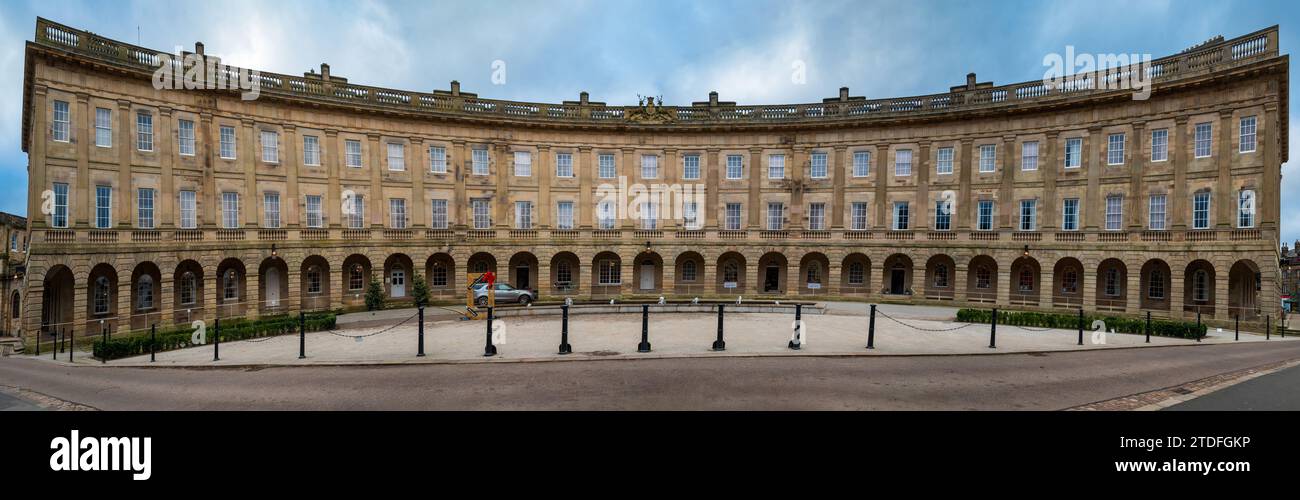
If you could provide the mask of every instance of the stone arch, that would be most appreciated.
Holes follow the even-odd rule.
[[[163,308],[161,301],[161,273],[157,265],[150,261],[144,261],[137,264],[132,270],[130,292],[130,318],[129,325],[132,330],[140,330],[146,328],[149,324],[160,322],[161,316],[160,312]]]
[[[550,269],[550,280],[552,293],[563,295],[573,295],[578,293],[581,281],[581,259],[571,251],[563,251],[552,255]]]
[[[467,273],[479,273],[490,272],[497,273],[497,264],[495,256],[488,252],[476,252],[467,259]]]
[[[1172,276],[1170,267],[1163,259],[1147,259],[1140,271],[1140,309],[1162,310],[1166,311],[1170,310],[1170,306],[1172,294]]]
[[[785,294],[787,289],[788,277],[787,278],[788,261],[784,254],[777,252],[767,252],[758,259],[756,282],[759,286],[759,291],[764,294]]]
[[[273,255],[262,260],[258,269],[258,283],[257,310],[264,312],[283,312],[291,309],[289,301],[288,268],[287,264],[283,258]]]
[[[1052,300],[1053,306],[1078,308],[1083,306],[1083,264],[1075,257],[1064,257],[1057,260],[1053,270],[1053,279]]]
[[[74,320],[74,298],[76,285],[74,275],[70,268],[61,264],[56,264],[47,271],[43,280],[41,298],[41,323],[40,332],[52,332],[58,329],[71,328]]]
[[[372,267],[370,259],[361,254],[353,254],[346,257],[340,270],[343,295],[343,304],[348,305],[355,305],[364,304],[364,296],[366,287],[371,279]]]
[[[828,257],[820,252],[809,252],[804,254],[800,261],[798,275],[793,282],[799,295],[828,295],[830,284],[830,262]]]
[[[911,296],[913,292],[913,282],[914,266],[913,261],[909,256],[902,254],[893,254],[885,259],[883,267],[883,278],[882,295],[903,296]]]
[[[1097,311],[1122,311],[1126,309],[1128,292],[1127,288],[1127,267],[1124,262],[1116,258],[1109,258],[1104,260],[1098,265],[1095,297]]]
[[[331,301],[331,290],[330,269],[328,260],[319,255],[311,255],[304,259],[300,267],[300,308],[309,311],[329,309]]]
[[[955,261],[951,256],[944,254],[937,254],[930,257],[927,261],[924,288],[926,299],[953,300],[955,296],[955,282],[956,266]]]
[[[674,276],[675,294],[701,294],[706,293],[705,276],[705,262],[703,256],[696,251],[686,251],[681,253],[675,258],[673,272]]]
[[[173,276],[173,299],[174,321],[178,324],[189,324],[194,320],[204,318],[203,310],[205,306],[205,287],[203,267],[196,261],[191,259],[182,260],[176,267]]]
[[[111,325],[119,327],[121,317],[118,310],[119,289],[118,274],[116,270],[111,264],[101,263],[94,266],[89,273],[87,281],[86,319],[88,331],[98,331],[99,320],[104,320]],[[72,332],[72,327],[67,330]]]
[[[1230,267],[1228,281],[1229,305],[1229,315],[1252,321],[1258,318],[1260,311],[1259,295],[1261,280],[1260,269],[1256,263],[1248,259],[1242,259],[1237,261]]]
[[[971,259],[968,265],[967,280],[967,300],[971,302],[990,303],[996,303],[999,284],[998,265],[993,257],[986,255],[977,255]]]
[[[1010,300],[1013,305],[1037,306],[1040,302],[1041,292],[1041,266],[1035,258],[1026,255],[1018,258],[1012,263],[1010,271]]]
[[[1197,259],[1188,264],[1185,270],[1184,281],[1184,311],[1194,313],[1199,312],[1205,315],[1213,316],[1215,311],[1216,289],[1216,279],[1214,266],[1208,261],[1201,259]]]
[[[593,297],[603,296],[607,297],[620,295],[623,280],[622,271],[622,258],[617,253],[610,251],[603,251],[596,254],[592,259],[591,288]]]
[[[219,263],[217,273],[217,291],[218,317],[242,316],[247,309],[248,296],[246,289],[246,283],[247,279],[245,266],[240,259],[234,257],[225,259]]]
[[[507,274],[505,281],[518,289],[539,290],[538,283],[540,279],[538,275],[540,267],[538,258],[531,252],[521,251],[513,254],[509,260]]]
[[[385,297],[389,300],[401,302],[408,302],[412,300],[412,278],[414,271],[413,261],[409,256],[403,253],[395,253],[388,256],[384,263],[382,280],[385,292]]]
[[[747,281],[747,272],[746,259],[744,255],[735,251],[728,251],[720,255],[717,262],[716,277],[716,291],[720,294],[736,294],[745,293]],[[728,287],[728,283],[734,283],[733,287]],[[727,281],[732,279],[736,281]]]
[[[854,252],[844,257],[841,268],[840,286],[841,294],[850,295],[866,295],[870,293],[871,276],[871,260],[866,254]]]
[[[449,297],[454,298],[458,296],[457,281],[457,271],[454,258],[449,253],[439,252],[431,255],[426,261],[426,282],[433,297]]]
[[[664,267],[663,258],[656,251],[646,250],[637,254],[633,260],[633,279],[632,288],[637,293],[658,293],[662,292]]]

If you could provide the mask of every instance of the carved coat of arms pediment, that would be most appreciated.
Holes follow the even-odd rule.
[[[660,106],[656,106],[654,97],[647,97],[639,101],[639,107],[630,110],[626,113],[624,118],[629,121],[640,123],[655,124],[670,123],[675,121],[675,117],[672,112]],[[660,98],[660,104],[662,104],[662,98]]]

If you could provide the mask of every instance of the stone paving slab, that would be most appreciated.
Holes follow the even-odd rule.
[[[506,342],[497,346],[498,356],[485,359],[486,321],[426,320],[425,357],[417,358],[417,327],[414,320],[399,326],[386,325],[308,333],[306,337],[307,359],[298,359],[298,335],[287,335],[263,340],[223,342],[220,347],[221,360],[213,363],[211,345],[157,353],[157,363],[150,363],[146,355],[110,361],[109,366],[227,366],[250,365],[359,364],[427,362],[536,361],[550,360],[721,356],[844,355],[960,355],[1105,349],[1198,344],[1193,340],[1153,337],[1148,345],[1142,335],[1107,334],[1105,344],[1092,344],[1092,332],[1085,331],[1083,346],[1077,345],[1077,330],[1044,330],[998,325],[996,350],[989,348],[989,325],[900,318],[903,324],[878,315],[874,350],[866,350],[868,317],[836,314],[804,316],[807,341],[798,352],[787,348],[793,325],[793,315],[764,313],[730,314],[725,315],[726,352],[712,352],[711,345],[716,338],[717,314],[689,313],[651,314],[649,334],[651,353],[637,353],[641,327],[641,314],[599,315],[574,315],[569,318],[572,355],[557,355],[562,319],[552,316],[502,318],[493,322],[504,327]],[[1212,330],[1200,344],[1233,343],[1233,332]],[[1263,336],[1243,332],[1241,342],[1264,341]],[[100,364],[85,354],[80,354],[76,363]],[[1295,340],[1274,338],[1274,342]]]

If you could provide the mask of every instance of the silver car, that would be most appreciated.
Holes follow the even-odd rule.
[[[524,305],[537,300],[537,292],[523,289],[519,289],[505,283],[495,283],[495,300],[497,304],[512,303],[516,303]],[[481,283],[474,286],[475,300],[475,304],[480,307],[484,307],[488,305],[488,292],[487,283]]]

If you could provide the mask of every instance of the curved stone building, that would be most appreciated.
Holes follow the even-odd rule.
[[[447,299],[462,299],[466,272],[493,270],[513,284],[538,290],[543,299],[624,296],[798,296],[1072,311],[1076,308],[1161,317],[1259,321],[1278,312],[1279,165],[1287,159],[1288,57],[1279,53],[1277,27],[1228,40],[1215,39],[1137,70],[1152,75],[1149,100],[1112,85],[1130,70],[1091,74],[1055,87],[1037,81],[999,86],[975,80],[934,95],[876,100],[854,96],[846,89],[819,103],[742,106],[717,97],[676,107],[648,97],[635,106],[613,106],[587,99],[547,104],[486,99],[459,89],[418,92],[364,86],[332,74],[327,65],[301,76],[259,73],[256,100],[243,99],[252,88],[179,90],[156,70],[162,65],[238,81],[198,44],[181,59],[40,19],[26,50],[23,147],[30,159],[30,250],[22,315],[27,331],[62,327],[97,333],[101,320],[119,330],[208,318],[359,305],[369,277],[381,277],[389,296],[403,297],[416,273]]]

